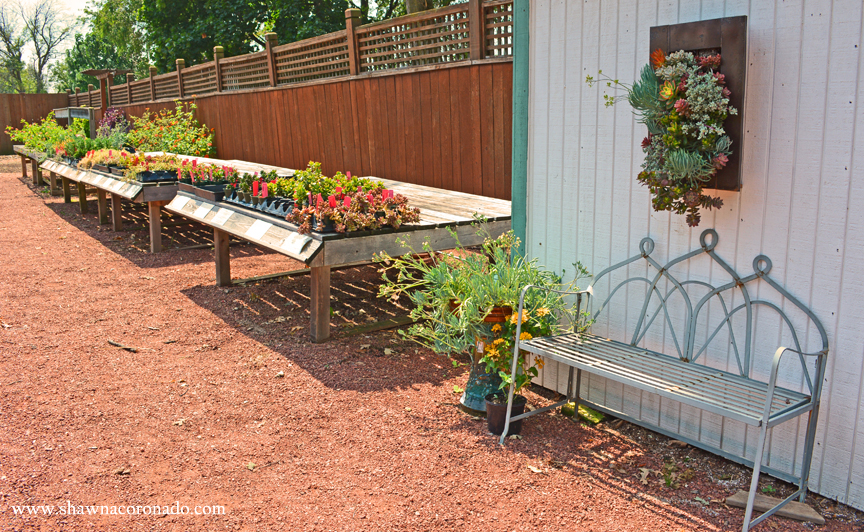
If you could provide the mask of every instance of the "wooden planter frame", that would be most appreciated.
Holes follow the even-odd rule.
[[[724,123],[724,128],[732,141],[732,153],[726,166],[715,175],[706,187],[722,190],[739,191],[742,185],[741,171],[744,142],[743,128],[744,98],[747,64],[747,16],[738,16],[702,21],[654,27],[650,27],[650,52],[660,48],[667,54],[680,50],[694,52],[712,50],[719,50],[722,56],[721,71],[725,76],[726,85],[731,92],[730,104],[738,110],[738,114],[729,116]]]

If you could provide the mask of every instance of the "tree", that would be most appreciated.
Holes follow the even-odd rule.
[[[79,33],[75,35],[75,43],[65,54],[62,60],[54,64],[51,70],[51,81],[59,90],[79,87],[86,91],[87,84],[100,85],[95,77],[83,75],[82,71],[90,69],[133,69],[135,65],[119,54],[116,47],[98,38],[93,32],[83,35]]]
[[[24,34],[20,32],[16,14],[7,4],[0,4],[0,92],[11,92],[22,93],[26,91],[23,78],[24,72],[23,51],[25,44]]]
[[[73,26],[64,21],[59,6],[55,0],[37,0],[29,6],[19,5],[24,27],[24,32],[34,50],[33,71],[36,82],[35,92],[45,92],[45,78],[46,68],[58,51],[58,47],[69,37],[73,30]]]

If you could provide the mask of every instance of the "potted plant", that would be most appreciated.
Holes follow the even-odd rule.
[[[511,231],[493,239],[487,235],[480,252],[473,252],[458,246],[453,252],[436,255],[434,261],[424,260],[404,239],[400,242],[411,253],[395,258],[383,253],[375,259],[384,265],[384,281],[378,297],[396,298],[405,293],[412,305],[411,318],[417,322],[402,334],[440,354],[465,353],[471,355],[472,365],[465,391],[460,401],[465,407],[481,411],[486,410],[486,397],[509,385],[512,355],[505,352],[513,343],[515,324],[513,310],[517,307],[521,288],[531,285],[559,290],[569,290],[578,279],[588,274],[577,262],[577,275],[573,282],[563,286],[560,276],[537,265],[536,259],[527,260],[517,252],[520,242]],[[526,308],[537,332],[549,333],[557,329],[559,319],[565,310],[564,299],[555,292],[535,290],[526,295]],[[530,383],[543,361],[525,359],[521,353],[516,383],[520,390]],[[432,253],[431,247],[424,243],[424,251]]]

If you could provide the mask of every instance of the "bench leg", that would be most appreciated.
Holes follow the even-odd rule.
[[[310,311],[311,315],[310,326],[310,330],[313,342],[318,343],[324,342],[329,338],[330,330],[330,266],[311,267],[311,292]]]
[[[150,234],[151,244],[151,253],[158,253],[162,251],[162,239],[161,232],[162,228],[161,217],[161,210],[162,202],[156,201],[148,202]]]
[[[61,193],[58,187],[57,178],[57,174],[53,172],[49,172],[49,178],[50,192],[52,196],[59,196]]]
[[[87,201],[86,190],[86,184],[83,182],[78,182],[77,186],[79,201],[79,207],[81,214],[85,214],[89,212]]]
[[[216,274],[216,286],[232,286],[230,270],[230,234],[217,228],[214,228],[214,246]]]
[[[20,155],[22,168],[22,175],[23,179],[27,179],[28,175],[27,168],[27,159],[24,155]]]
[[[748,532],[752,526],[751,523],[755,498],[757,491],[759,478],[767,435],[767,420],[763,420],[757,445],[754,461],[753,475],[751,480],[751,484],[744,518],[743,528],[743,532]]]
[[[123,231],[123,226],[122,215],[121,198],[119,195],[112,193],[111,196],[111,211],[112,227],[113,231]]]
[[[61,177],[62,181],[62,192],[63,190],[64,203],[71,203],[71,181],[65,177]]]
[[[33,185],[39,186],[43,184],[41,176],[41,172],[39,168],[39,164],[37,160],[33,159],[31,161],[31,168],[33,175]]]
[[[108,224],[109,220],[107,200],[107,196],[105,190],[101,189],[97,189],[98,209],[99,221],[100,225]]]

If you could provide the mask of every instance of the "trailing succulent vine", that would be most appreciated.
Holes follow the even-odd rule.
[[[694,56],[691,52],[679,51],[666,55],[659,49],[651,54],[651,62],[643,67],[640,78],[631,85],[603,76],[601,71],[598,78],[587,76],[586,81],[590,86],[603,81],[609,87],[623,88],[626,92],[626,98],[648,129],[648,135],[641,143],[646,156],[637,180],[651,190],[653,208],[657,211],[668,211],[678,214],[685,214],[688,225],[695,228],[701,222],[700,209],[720,208],[722,199],[705,194],[703,188],[714,175],[728,163],[732,142],[722,126],[728,115],[737,115],[737,110],[729,104],[730,91],[725,85],[725,76],[718,71],[721,61],[721,55]],[[613,105],[621,98],[603,94],[606,106]]]

